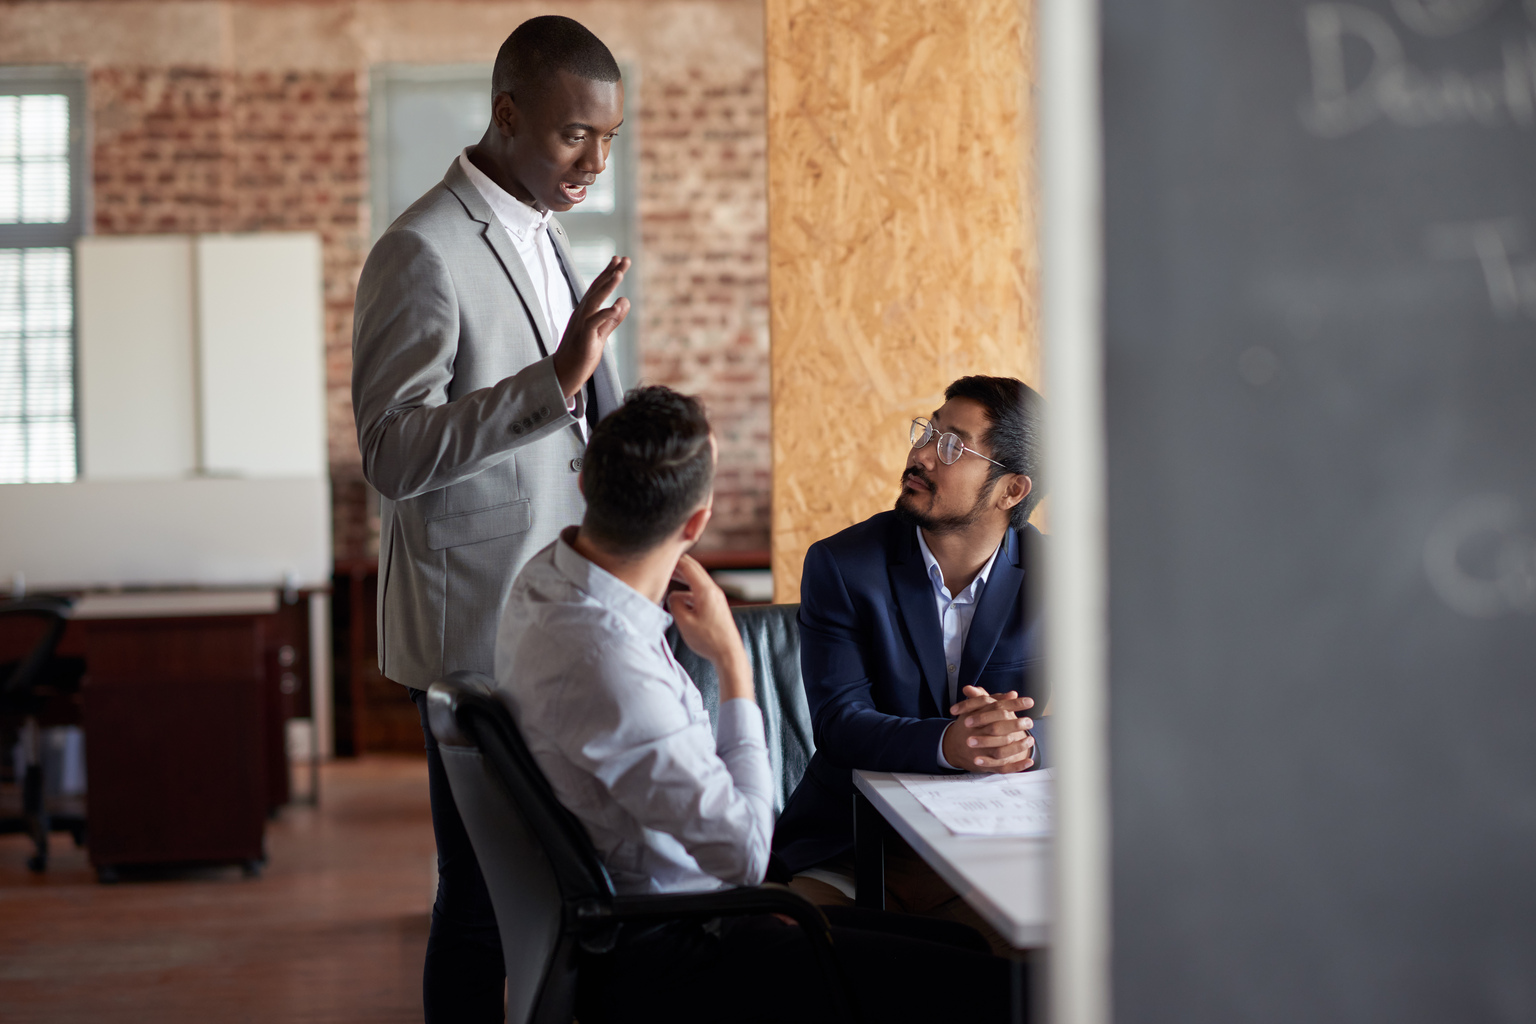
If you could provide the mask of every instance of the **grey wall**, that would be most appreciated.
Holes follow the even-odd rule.
[[[1536,1021],[1536,39],[1536,21],[1517,0],[1381,0],[1345,5],[1217,0],[1104,0],[1107,300],[1106,379],[1110,520],[1114,1002],[1123,1023]]]

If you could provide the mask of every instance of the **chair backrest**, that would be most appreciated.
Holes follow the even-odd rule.
[[[814,752],[810,715],[801,676],[797,603],[738,607],[731,609],[751,663],[757,699],[764,716],[767,746],[775,779],[774,812],[778,814],[802,777]],[[718,713],[718,680],[712,664],[689,649],[673,626],[667,636],[676,657],[698,686],[713,723]]]
[[[0,602],[0,617],[23,617],[43,620],[43,630],[25,657],[19,660],[9,672],[0,673],[0,697],[20,695],[30,689],[35,679],[52,658],[68,622],[73,606],[72,599],[65,597],[39,597],[31,599]]]
[[[465,824],[490,893],[501,937],[507,974],[507,1021],[511,1024],[570,1024],[574,1003],[576,936],[572,917],[590,902],[607,903],[613,896],[612,884],[583,827],[556,799],[503,703],[494,695],[493,680],[481,673],[457,672],[429,687],[428,720],[438,744],[457,807]]]

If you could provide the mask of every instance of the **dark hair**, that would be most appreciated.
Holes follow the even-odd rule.
[[[679,528],[702,503],[712,487],[714,464],[709,424],[700,401],[660,385],[631,390],[623,405],[603,419],[594,430],[583,459],[583,489],[588,507],[581,528],[604,548],[624,555],[643,554]]]
[[[608,47],[590,31],[578,22],[564,16],[549,15],[529,19],[517,27],[499,49],[492,72],[492,98],[506,91],[520,101],[533,94],[557,72],[564,71],[585,79],[604,82],[617,82],[621,80],[620,70]]]
[[[1032,480],[1032,489],[1025,499],[1013,508],[1010,522],[1012,527],[1021,529],[1045,493],[1041,476],[1044,402],[1039,394],[1019,380],[1010,377],[968,376],[955,381],[945,390],[945,401],[961,398],[973,400],[982,406],[991,424],[980,440],[989,447],[991,458],[1003,465],[991,467],[988,484],[1007,473],[1024,474]]]

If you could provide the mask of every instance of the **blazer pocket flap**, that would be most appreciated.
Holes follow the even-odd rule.
[[[465,512],[445,514],[429,518],[426,522],[427,548],[434,550],[476,543],[526,531],[531,526],[531,502],[529,498]]]

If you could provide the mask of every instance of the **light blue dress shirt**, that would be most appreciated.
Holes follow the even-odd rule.
[[[663,635],[673,618],[654,602],[579,554],[570,544],[571,529],[531,559],[514,582],[500,620],[494,661],[496,685],[559,801],[584,824],[619,893],[684,892],[760,883],[765,875],[773,823],[773,785],[761,712],[754,700],[738,699],[721,703],[714,732],[697,687],[676,660]]]
[[[941,568],[928,546],[920,528],[916,528],[920,549],[934,593],[938,618],[941,628],[946,666],[948,699],[951,706],[958,701],[958,674],[966,641],[979,599],[1001,547],[1000,543],[969,585],[957,595],[952,595],[944,582]],[[938,758],[941,764],[954,768],[944,757],[941,738]]]

